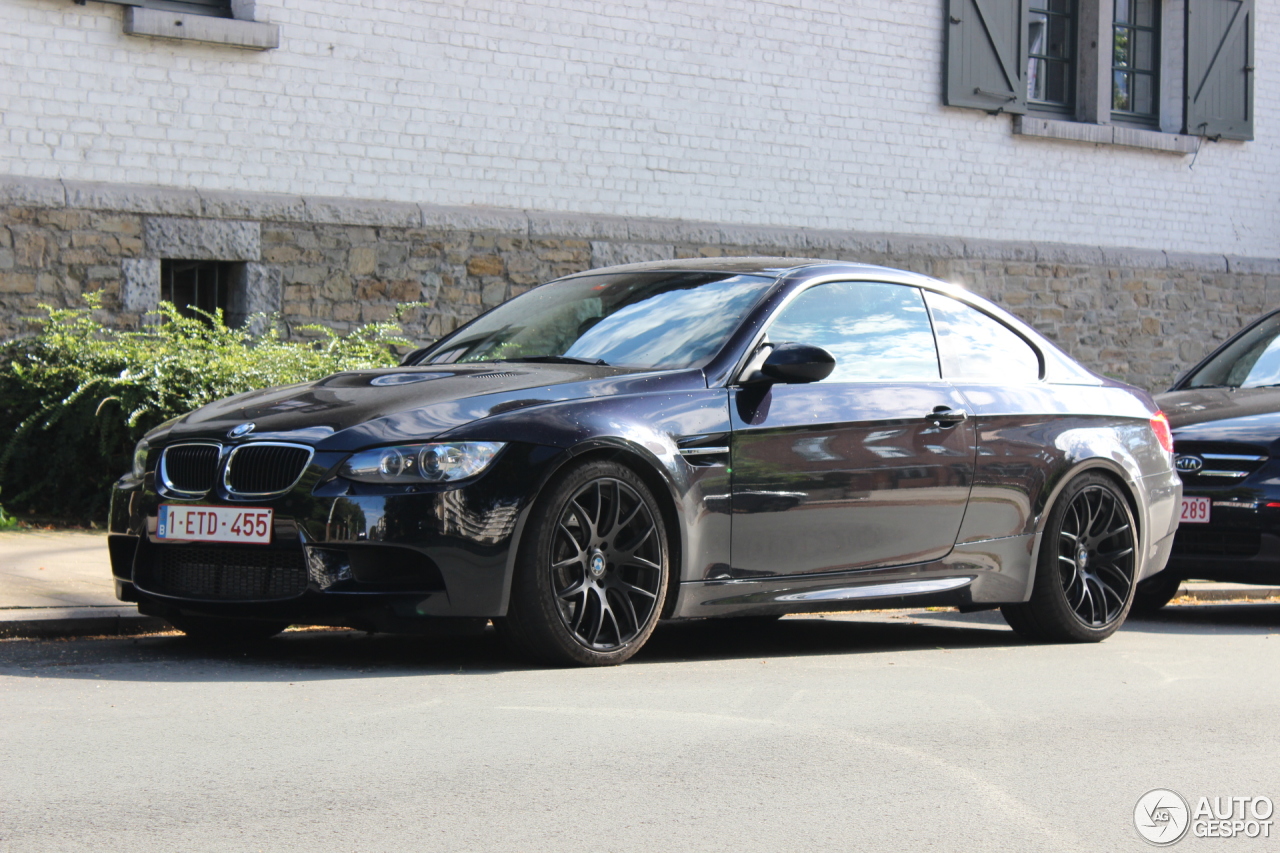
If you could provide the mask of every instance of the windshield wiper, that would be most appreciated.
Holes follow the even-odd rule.
[[[589,359],[566,356],[549,356],[539,356],[521,357],[497,359],[496,361],[502,362],[549,363],[580,364],[598,366],[608,366],[607,362],[601,359]]]

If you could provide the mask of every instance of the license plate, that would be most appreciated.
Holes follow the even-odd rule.
[[[269,544],[271,540],[273,510],[269,508],[244,508],[196,505],[161,505],[157,520],[157,539],[170,540],[263,544]]]
[[[1211,499],[1207,497],[1183,497],[1181,511],[1180,522],[1184,524],[1191,523],[1209,523],[1210,519]]]

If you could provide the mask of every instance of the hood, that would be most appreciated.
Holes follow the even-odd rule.
[[[378,443],[429,439],[473,421],[522,408],[567,400],[648,392],[707,388],[701,370],[651,371],[592,365],[524,363],[390,368],[340,373],[314,382],[248,392],[203,406],[158,432],[153,440],[202,437],[225,440],[230,429],[244,423],[253,423],[252,439],[303,441],[323,450],[350,450]]]
[[[1168,392],[1157,396],[1156,400],[1169,419],[1177,440],[1239,442],[1269,446],[1280,437],[1280,388],[1231,389],[1227,388],[1207,388]]]

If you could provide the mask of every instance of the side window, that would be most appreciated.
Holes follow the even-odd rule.
[[[920,291],[915,287],[873,282],[836,282],[816,286],[802,293],[778,315],[768,329],[769,340],[774,343],[793,342],[820,346],[832,353],[836,360],[835,370],[824,382],[849,382],[887,380],[936,380],[940,377],[938,360],[927,311]]]
[[[1003,382],[1030,382],[1040,379],[1041,367],[1039,354],[1023,338],[995,319],[957,300],[934,293],[927,293],[926,298],[933,321],[944,376],[949,379],[964,379],[999,380]]]

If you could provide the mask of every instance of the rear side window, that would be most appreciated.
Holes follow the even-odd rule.
[[[1002,382],[1029,382],[1038,380],[1042,374],[1039,353],[1020,336],[995,319],[955,299],[931,292],[925,296],[933,322],[944,378],[952,379],[998,380]]]
[[[939,379],[939,365],[927,311],[920,291],[915,287],[876,282],[834,282],[813,287],[805,291],[783,309],[767,330],[771,343],[793,342],[819,346],[829,351],[836,359],[835,370],[824,382],[849,382],[891,380],[905,381]]]

